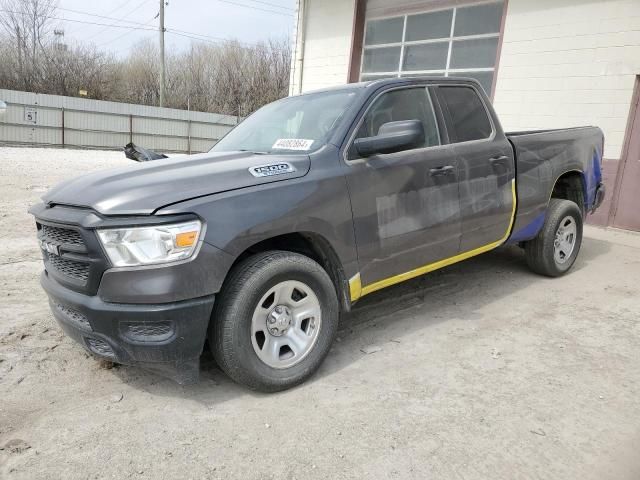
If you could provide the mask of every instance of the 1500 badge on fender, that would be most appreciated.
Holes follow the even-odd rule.
[[[295,168],[290,164],[286,162],[282,162],[282,163],[262,165],[249,168],[251,174],[256,177],[263,177],[295,172]]]

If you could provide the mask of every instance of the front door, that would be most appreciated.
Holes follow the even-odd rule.
[[[624,150],[626,154],[622,160],[618,175],[620,174],[618,199],[614,199],[613,226],[620,228],[640,231],[640,210],[638,206],[638,187],[640,183],[640,77],[638,77],[634,94],[634,103],[631,110],[630,131]]]
[[[506,240],[511,228],[515,209],[515,160],[512,147],[502,131],[492,124],[488,111],[478,91],[470,86],[440,86],[437,90],[439,99],[447,125],[448,134],[457,155],[461,214],[461,236],[460,253],[471,252],[478,253],[491,249]]]
[[[425,130],[425,143],[421,147],[396,153],[375,155],[365,159],[359,158],[353,147],[347,151],[347,181],[351,197],[360,271],[359,281],[364,294],[413,276],[411,271],[457,254],[460,240],[460,214],[456,158],[450,147],[441,145],[439,130],[428,88],[411,86],[388,91],[382,94],[374,101],[361,121],[354,139],[375,136],[382,124],[393,121],[421,119]]]

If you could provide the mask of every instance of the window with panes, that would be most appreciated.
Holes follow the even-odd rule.
[[[361,81],[391,77],[423,75],[444,76],[463,76],[477,79],[489,95],[492,89],[503,8],[503,2],[492,2],[413,14],[368,20],[366,24],[361,69]]]

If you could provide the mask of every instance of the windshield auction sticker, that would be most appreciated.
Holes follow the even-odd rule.
[[[279,149],[296,150],[305,151],[310,149],[312,144],[313,144],[314,140],[304,139],[279,139],[273,144],[272,149]]]

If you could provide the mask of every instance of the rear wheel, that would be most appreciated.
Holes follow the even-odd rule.
[[[219,366],[234,380],[253,389],[272,392],[289,388],[302,382],[317,370],[329,351],[338,327],[338,300],[332,281],[324,269],[315,261],[305,256],[290,252],[272,251],[255,255],[245,260],[234,268],[217,298],[209,334],[212,351]]]
[[[525,254],[528,265],[534,272],[551,277],[556,277],[564,274],[571,268],[575,261],[581,247],[583,228],[582,214],[579,206],[570,200],[551,199],[544,225],[536,238],[525,243]]]

